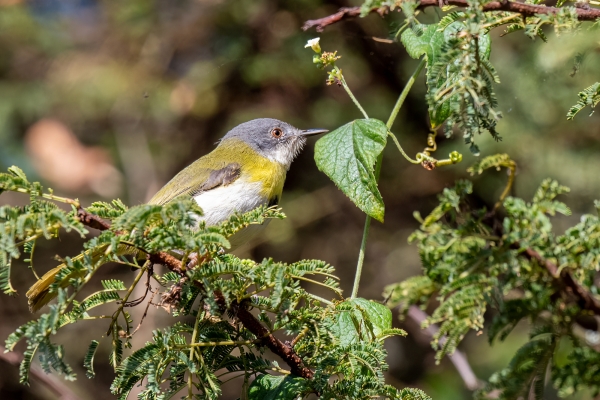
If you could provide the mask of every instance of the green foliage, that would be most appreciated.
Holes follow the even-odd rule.
[[[543,181],[530,202],[514,197],[506,197],[500,201],[501,209],[472,208],[468,197],[472,190],[470,181],[459,181],[454,188],[446,189],[439,197],[439,205],[425,218],[416,215],[422,226],[409,239],[418,245],[424,274],[387,287],[384,293],[391,307],[399,306],[404,314],[410,305],[427,306],[435,300],[436,308],[423,325],[439,324],[439,329],[431,343],[437,351],[437,360],[454,351],[469,330],[481,331],[484,327],[484,314],[491,309],[495,310],[488,330],[490,342],[505,339],[520,320],[528,320],[531,324],[531,339],[516,354],[508,367],[492,376],[488,384],[478,395],[482,398],[497,390],[503,400],[522,397],[541,399],[546,381],[550,379],[564,396],[586,387],[598,391],[598,378],[592,373],[583,373],[587,367],[594,371],[593,363],[597,361],[597,352],[589,348],[586,342],[573,333],[579,319],[588,317],[591,310],[584,300],[573,296],[564,285],[576,285],[591,296],[598,294],[593,280],[600,268],[600,219],[595,215],[583,215],[579,223],[559,235],[555,235],[550,217],[557,214],[570,215],[569,207],[555,198],[569,192],[567,188],[550,179]],[[516,165],[505,153],[483,158],[469,169],[470,174],[479,174],[488,169],[507,168],[514,172]],[[566,367],[553,362],[558,344],[564,337],[574,344]],[[532,252],[547,261],[541,263]],[[553,270],[560,265],[560,276]]]
[[[493,375],[485,389],[481,391],[481,398],[486,398],[488,393],[496,389],[501,389],[500,399],[505,400],[513,399],[522,397],[537,400],[543,400],[546,380],[546,374],[556,347],[556,337],[551,332],[539,332],[528,342],[518,350],[507,368]]]
[[[288,375],[288,376],[261,375],[255,379],[249,389],[248,396],[248,400],[293,400],[303,395],[307,388],[306,382],[304,379]]]
[[[86,369],[86,375],[88,378],[92,378],[96,375],[95,374],[93,367],[94,358],[99,342],[95,340],[92,340],[89,347],[88,346],[88,350],[84,359],[84,363],[83,364]]]
[[[597,396],[600,392],[600,353],[596,350],[588,347],[577,340],[577,345],[573,350],[569,352],[567,364],[558,368],[554,372],[554,380],[555,384],[559,390],[560,397],[566,397],[578,393],[587,388],[591,391],[593,396]]]
[[[319,393],[323,399],[367,399],[377,396],[385,398],[428,399],[421,391],[399,390],[385,384],[383,372],[387,369],[384,339],[397,335],[405,335],[404,331],[392,327],[391,312],[385,305],[359,298],[343,300],[334,268],[322,261],[306,260],[288,264],[266,259],[261,262],[240,259],[221,250],[230,246],[227,238],[251,224],[260,224],[271,218],[283,218],[280,209],[262,207],[242,215],[235,215],[218,226],[207,227],[197,220],[202,211],[190,199],[177,199],[166,205],[143,205],[127,208],[118,200],[108,203],[96,203],[79,213],[92,211],[110,221],[110,227],[84,243],[84,250],[79,256],[65,259],[52,278],[47,284],[47,297],[56,299],[47,312],[18,328],[6,341],[7,349],[12,350],[18,342],[25,341],[27,348],[20,370],[22,382],[28,383],[30,365],[37,356],[46,372],[55,371],[70,379],[76,379],[72,369],[65,361],[65,348],[53,341],[56,333],[72,324],[97,319],[106,319],[107,334],[92,340],[83,362],[87,377],[94,377],[94,358],[103,339],[111,346],[109,359],[117,374],[110,390],[120,399],[125,399],[137,384],[145,386],[139,399],[174,398],[187,388],[188,397],[219,398],[223,383],[231,377],[243,379],[242,389],[249,398],[296,398],[304,394]],[[4,188],[31,193],[31,204],[21,208],[6,206],[0,209],[3,224],[2,247],[6,257],[20,258],[21,249],[34,234],[51,240],[61,228],[86,232],[77,218],[78,207],[67,213],[41,197],[40,184],[30,184],[18,169],[4,176]],[[129,296],[145,275],[151,274],[161,285],[162,305],[175,318],[169,327],[154,331],[152,341],[133,350],[134,321],[125,309],[144,303],[146,298],[130,300]],[[264,356],[263,335],[255,330],[256,326],[243,324],[239,312],[253,308],[259,313],[255,322],[269,332],[281,331],[295,339],[293,350],[315,377],[297,376]],[[132,284],[113,279],[100,281],[103,288],[81,299],[78,294],[101,266],[109,261],[140,270]],[[174,254],[180,266],[162,274],[154,273],[149,262],[139,264],[140,254]],[[326,287],[337,300],[331,301],[313,295],[301,286],[302,281]],[[366,128],[388,132],[380,121],[368,120],[356,122],[361,135]],[[185,267],[192,254],[202,258],[195,266]],[[377,153],[361,155],[371,168]],[[181,321],[185,317],[195,319],[193,326]],[[102,305],[103,314],[95,312]],[[105,315],[110,306],[115,311]]]
[[[315,148],[315,160],[319,169],[327,174],[344,193],[365,213],[382,222],[384,217],[384,204],[378,189],[373,169],[377,158],[385,146],[388,132],[387,128],[383,122],[373,119],[355,120],[333,131],[317,141]]]
[[[114,199],[111,203],[101,202],[95,202],[90,205],[87,209],[87,211],[93,214],[97,215],[102,218],[111,219],[117,218],[127,211],[128,207],[119,199]]]
[[[479,153],[478,147],[474,143],[474,135],[484,130],[490,132],[495,139],[500,140],[495,128],[497,119],[502,116],[494,110],[497,104],[492,83],[499,83],[499,78],[489,60],[491,49],[491,40],[486,30],[481,26],[488,20],[475,7],[464,12],[454,12],[447,15],[437,24],[426,25],[415,23],[411,28],[404,31],[401,37],[402,42],[411,57],[418,58],[425,54],[427,62],[427,77],[429,112],[431,125],[434,129],[445,123],[449,134],[455,124],[463,132],[465,143],[469,145],[472,152]],[[462,22],[467,18],[470,23]]]
[[[481,175],[485,171],[491,168],[493,168],[499,171],[502,168],[512,168],[517,167],[513,160],[511,160],[509,154],[497,154],[490,156],[486,157],[477,161],[470,167],[466,170],[472,175]]]
[[[24,247],[24,251],[30,255],[30,263],[34,244],[40,238],[50,239],[57,236],[60,229],[67,231],[77,231],[82,237],[88,232],[76,217],[76,210],[67,213],[46,199],[52,199],[63,200],[54,196],[51,191],[45,192],[43,188],[39,182],[29,182],[21,169],[14,167],[9,168],[7,173],[0,173],[0,193],[7,190],[28,194],[30,198],[30,203],[24,207],[8,206],[0,206],[0,287],[4,293],[10,294],[15,293],[10,280],[10,275],[12,260],[21,257],[20,247]]]
[[[6,294],[16,293],[11,283],[11,262],[22,257],[32,271],[36,240],[54,240],[62,229],[88,235],[77,215],[87,212],[110,221],[110,228],[85,242],[82,252],[55,268],[55,275],[38,280],[37,306],[56,298],[46,313],[18,328],[5,342],[10,351],[21,339],[27,346],[20,369],[22,383],[28,383],[30,366],[37,356],[43,368],[74,380],[74,372],[65,361],[65,348],[54,342],[56,332],[87,320],[106,319],[110,362],[117,372],[111,390],[123,400],[137,384],[144,387],[139,399],[177,398],[186,388],[188,398],[219,398],[222,386],[230,377],[239,378],[242,398],[293,398],[313,394],[325,399],[429,399],[421,390],[397,389],[385,383],[383,374],[388,368],[383,340],[406,332],[392,327],[391,312],[382,304],[362,298],[343,299],[332,266],[314,259],[285,264],[269,259],[257,262],[225,254],[231,236],[246,227],[284,216],[279,209],[262,207],[209,228],[199,221],[202,211],[192,199],[178,199],[166,205],[140,205],[129,208],[119,200],[96,202],[84,210],[76,200],[58,197],[28,179],[20,168],[12,167],[0,176],[0,191],[16,191],[31,197],[25,207],[0,206],[0,286]],[[507,368],[494,375],[480,396],[497,390],[500,398],[542,398],[545,381],[550,379],[564,396],[586,388],[598,392],[598,355],[577,332],[577,322],[589,316],[594,303],[580,293],[597,296],[596,275],[600,267],[600,222],[598,216],[584,214],[579,223],[557,236],[550,217],[558,213],[568,215],[571,210],[556,198],[569,190],[552,180],[544,181],[531,201],[509,196],[517,165],[506,154],[483,158],[468,171],[474,176],[490,169],[509,168],[509,183],[492,209],[471,206],[472,182],[460,181],[440,194],[438,206],[425,218],[415,214],[422,226],[409,239],[418,246],[424,274],[388,286],[384,293],[390,306],[399,306],[402,314],[412,305],[435,308],[423,325],[440,325],[432,343],[438,360],[454,351],[470,330],[483,331],[485,314],[492,314],[488,332],[490,341],[504,340],[521,320],[530,321],[531,336]],[[421,24],[421,12],[416,1],[367,0],[361,7],[362,17],[372,11],[401,8],[406,18],[397,33],[411,58],[425,58],[427,69],[427,99],[432,130],[445,125],[447,135],[458,129],[473,153],[480,153],[474,137],[485,130],[500,141],[495,125],[500,115],[493,86],[500,81],[491,62],[491,29],[507,24],[506,33],[522,30],[528,37],[545,39],[544,25],[551,25],[557,34],[579,29],[576,9],[558,2],[559,12],[523,17],[503,12],[483,12],[484,1],[470,0],[465,10],[446,13],[437,24]],[[319,46],[311,46],[317,66],[331,69],[327,83],[341,85],[364,116],[337,129],[316,143],[316,163],[361,210],[383,222],[384,208],[374,168],[385,146],[388,133],[421,67],[413,74],[386,124],[369,118],[350,90],[337,63],[337,52],[322,53]],[[169,327],[155,331],[150,342],[133,349],[134,322],[128,309],[149,300],[129,298],[137,284],[158,281],[162,307],[174,318]],[[139,271],[134,282],[102,281],[103,288],[82,299],[79,294],[100,267],[110,261]],[[292,341],[281,344],[303,364],[282,366],[265,353],[265,344],[278,340],[264,332],[287,336]],[[580,92],[580,100],[568,113],[569,120],[587,106],[594,108],[599,101],[598,83]],[[459,160],[457,155],[438,162],[429,155],[436,141],[413,162],[431,168]],[[88,377],[94,376],[94,358],[101,341],[93,339],[83,360]],[[571,342],[573,350],[564,365],[553,361],[560,343]],[[302,281],[328,288],[331,298],[318,297],[301,286]],[[150,263],[158,256],[171,270],[157,274]],[[129,35],[136,38],[150,29],[135,22]],[[112,109],[114,96],[93,89],[85,92],[104,93]],[[56,207],[54,201],[71,205],[69,212]],[[114,310],[110,315],[98,314],[99,307]],[[289,80],[290,68],[282,68],[284,80]],[[242,323],[241,315],[257,319]],[[93,98],[86,109],[97,109]],[[158,103],[149,109],[164,109]],[[160,91],[171,93],[167,85]]]
[[[589,106],[594,109],[599,102],[600,104],[600,82],[597,82],[592,85],[586,88],[578,94],[580,98],[578,102],[573,106],[569,110],[567,114],[567,119],[572,120],[575,116],[578,113],[587,106]],[[593,114],[594,110],[591,110],[590,116]]]

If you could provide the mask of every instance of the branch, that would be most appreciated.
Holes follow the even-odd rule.
[[[325,27],[336,23],[344,19],[348,19],[360,16],[361,12],[361,7],[359,6],[357,7],[348,7],[340,8],[338,12],[336,13],[320,19],[306,21],[302,27],[302,30],[305,31],[315,26],[317,32],[322,32]],[[378,10],[376,7],[372,11]],[[385,9],[386,7],[381,8]]]
[[[583,309],[591,311],[596,315],[600,315],[600,301],[575,280],[569,271],[565,268],[562,269],[559,274],[557,265],[545,259],[536,251],[530,248],[526,248],[522,253],[530,260],[535,260],[539,265],[544,267],[556,281],[569,290],[578,300],[579,306]],[[513,244],[512,248],[520,249],[519,244]]]
[[[461,377],[468,390],[475,390],[483,386],[481,382],[474,373],[465,355],[459,350],[455,350],[455,352],[448,356],[450,360],[454,365],[457,371]],[[428,318],[428,315],[416,306],[412,305],[409,309],[407,315],[421,327],[423,322]],[[440,330],[434,323],[426,328],[420,331],[430,339]],[[446,342],[447,338],[444,336],[439,340],[442,345]]]
[[[57,396],[58,399],[63,400],[77,400],[79,397],[67,386],[53,376],[45,373],[42,368],[35,364],[31,364],[30,369],[31,375],[38,380],[48,389]],[[6,349],[2,346],[0,346],[0,360],[3,360],[10,364],[18,367],[24,357],[16,352],[6,352]]]
[[[80,206],[77,210],[77,217],[81,223],[91,228],[103,231],[109,229],[111,225],[106,221],[94,214],[90,213]]]
[[[512,1],[493,1],[480,6],[484,12],[503,11],[517,13],[527,17],[534,16],[537,14],[555,14],[559,12],[561,8],[538,5],[528,4]],[[311,28],[315,27],[317,32],[321,32],[328,26],[344,20],[356,17],[361,14],[361,7],[349,7],[342,8],[336,13],[323,18],[306,21],[302,28],[305,31]],[[427,7],[439,7],[445,5],[451,5],[465,8],[469,6],[468,0],[447,0],[443,2],[440,0],[421,0],[417,9],[423,9]],[[590,8],[577,8],[576,11],[579,21],[594,21],[600,17],[600,9]],[[389,11],[389,7],[371,8],[370,12],[376,12],[382,16]]]
[[[236,315],[245,327],[261,340],[261,342],[265,345],[274,353],[280,357],[290,366],[291,372],[295,375],[300,376],[308,380],[313,379],[314,373],[308,368],[304,364],[302,360],[293,349],[291,344],[282,342],[271,334],[250,312],[244,305],[240,305]]]
[[[304,365],[303,361],[295,352],[290,344],[282,342],[271,334],[250,312],[244,305],[238,305],[236,315],[245,327],[258,338],[274,353],[283,359],[290,367],[292,373],[307,379],[312,379],[314,375],[312,371]],[[148,255],[148,260],[155,264],[160,264],[165,266],[182,277],[180,285],[188,278],[185,270],[182,266],[181,261],[166,252],[159,252],[157,253]],[[77,215],[81,223],[89,227],[100,230],[108,230],[111,226],[109,222],[105,221],[96,215],[89,212],[79,207]],[[225,308],[225,299],[221,293],[217,291],[216,296],[216,302],[223,308]],[[197,257],[195,263],[199,264]]]
[[[111,224],[98,216],[89,212],[80,206],[77,211],[77,217],[81,223],[88,227],[102,231],[110,229]],[[150,254],[148,257],[151,262],[164,265],[172,271],[181,275],[185,275],[184,271],[181,267],[181,262],[176,258],[165,252],[160,252],[155,254]]]

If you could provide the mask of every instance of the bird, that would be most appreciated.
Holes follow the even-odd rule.
[[[199,219],[205,222],[206,226],[214,226],[228,219],[236,213],[245,213],[263,205],[277,205],[280,201],[287,172],[292,162],[301,151],[306,143],[307,137],[329,132],[325,129],[308,129],[302,130],[280,120],[269,118],[260,118],[243,123],[230,130],[218,143],[217,147],[182,170],[177,174],[149,200],[148,204],[161,205],[167,204],[176,198],[186,197],[193,198],[203,212]],[[66,266],[62,264],[49,271],[28,290],[27,296],[31,312],[37,311],[56,296],[56,291],[50,293],[49,289],[56,276]],[[230,251],[242,245],[263,229],[263,225],[250,225],[230,238],[231,246]]]

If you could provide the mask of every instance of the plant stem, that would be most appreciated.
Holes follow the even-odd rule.
[[[80,205],[79,201],[77,199],[73,199],[57,196],[51,193],[38,193],[37,196],[40,197],[50,200],[52,200],[68,204],[74,205],[75,207],[79,207]],[[31,190],[30,190],[23,188],[18,188],[13,191],[17,192],[29,194],[31,193]]]
[[[148,268],[148,261],[144,266],[139,272],[131,286],[129,287],[128,291],[125,296],[121,301],[121,303],[118,309],[113,315],[107,335],[108,335],[112,332],[114,325],[118,318],[121,313],[123,313],[123,309],[125,306],[130,296],[144,274]],[[130,331],[127,323],[127,331]],[[91,277],[91,273],[87,276]],[[126,333],[129,334],[129,332]]]
[[[194,355],[195,351],[194,346],[196,345],[195,340],[197,333],[200,320],[204,319],[205,311],[200,312],[198,311],[196,319],[193,330],[192,336],[190,342],[190,350],[189,357],[190,363],[193,363]],[[191,371],[189,373],[188,380],[187,385],[188,383],[188,398],[193,400],[193,375]]]
[[[388,130],[391,130],[397,116],[410,90],[426,63],[425,57],[423,58],[407,82],[400,95],[394,107],[386,124]],[[351,298],[356,298],[361,277],[365,254],[367,240],[369,232],[371,220],[371,216],[367,215],[365,221],[362,239],[359,254]],[[375,171],[375,178],[378,183],[379,176],[380,176],[383,152],[379,154],[376,162]],[[399,143],[397,144],[401,150]],[[411,160],[405,155],[409,161]],[[400,151],[404,154],[403,150]]]
[[[411,159],[405,152],[401,146],[396,136],[390,131],[388,134],[392,139],[400,152],[404,157],[405,159],[411,163],[416,164],[420,164],[420,161]]]
[[[205,347],[228,346],[238,346],[255,344],[260,343],[261,339],[256,339],[252,340],[248,340],[236,341],[229,340],[223,341],[201,342],[193,342],[189,345],[182,345],[177,347],[184,348],[190,348],[190,359],[192,362],[193,352],[195,347]]]
[[[516,170],[516,164],[513,160],[506,165],[509,172],[509,175],[506,187],[503,191],[498,200],[495,204],[493,210],[497,210],[498,208],[502,206],[504,200],[509,194],[514,182]]]
[[[409,92],[417,78],[420,73],[426,64],[426,60],[424,57],[420,62],[403,89],[386,124],[386,125],[390,131],[400,110]]]
[[[339,77],[342,84],[342,85],[354,103],[361,112],[365,118],[365,119],[369,119],[369,118],[366,112],[355,97],[350,89],[343,76],[340,69],[337,67],[335,67],[336,72],[338,72]]]

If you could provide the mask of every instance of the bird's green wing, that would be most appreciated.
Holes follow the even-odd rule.
[[[185,195],[193,197],[203,192],[222,186],[229,185],[239,178],[241,171],[241,166],[237,163],[230,163],[219,169],[199,168],[194,168],[194,163],[180,172],[160,190],[153,197],[148,203],[153,204],[163,205],[180,196]]]

